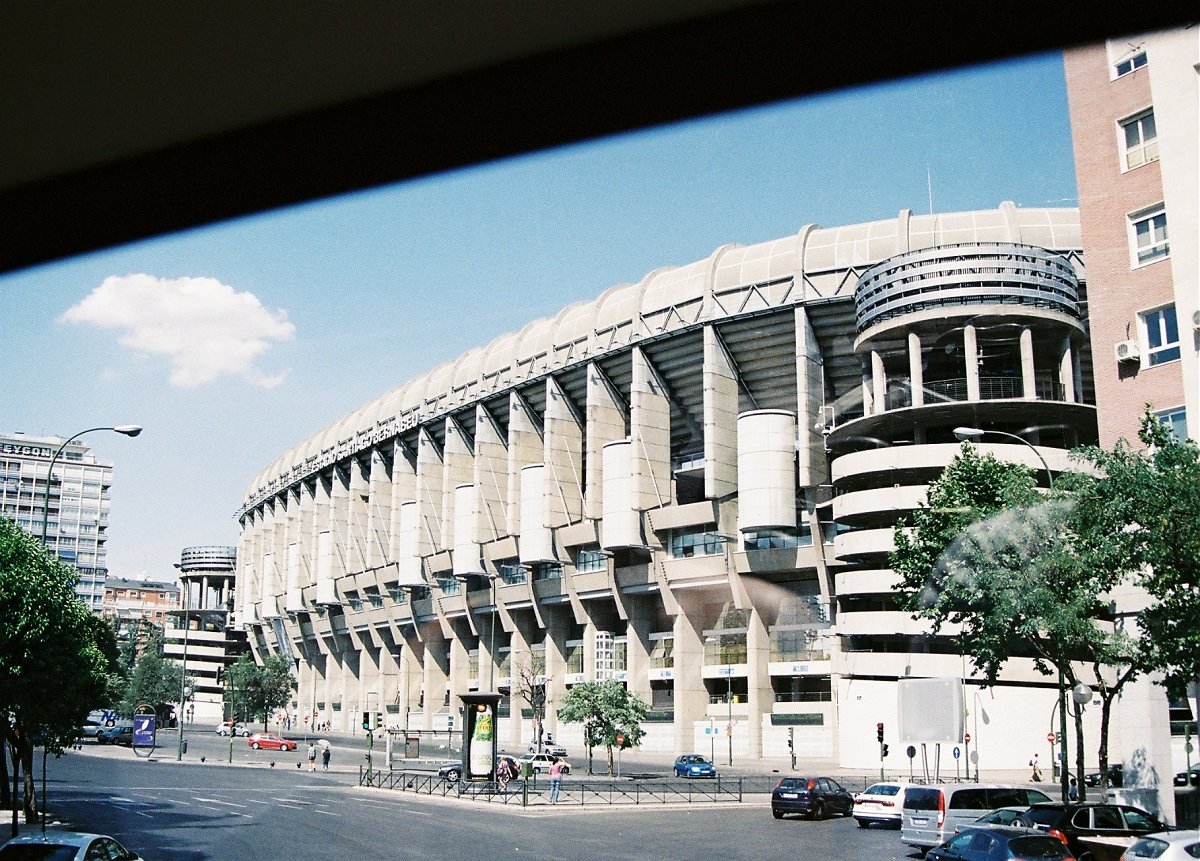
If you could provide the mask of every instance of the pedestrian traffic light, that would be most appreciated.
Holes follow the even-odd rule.
[[[881,758],[886,758],[889,754],[889,748],[888,744],[884,743],[881,749]]]
[[[879,722],[876,727],[877,729],[877,738],[878,742],[882,744],[884,740],[884,726],[885,726],[883,722]]]
[[[371,724],[372,720],[372,713],[365,710],[362,714],[361,725],[363,730],[371,730],[372,728]]]

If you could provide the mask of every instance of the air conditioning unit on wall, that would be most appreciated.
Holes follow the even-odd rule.
[[[1114,351],[1117,362],[1126,362],[1137,361],[1140,356],[1140,350],[1138,342],[1134,340],[1128,340],[1119,342],[1114,345]]]

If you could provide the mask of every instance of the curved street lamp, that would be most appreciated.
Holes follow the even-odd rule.
[[[47,545],[48,521],[48,516],[53,469],[58,459],[68,444],[86,434],[97,431],[111,431],[131,437],[137,437],[144,429],[138,425],[120,425],[118,426],[104,426],[91,428],[78,432],[64,441],[54,453],[49,466],[44,496],[41,539],[43,545]]]
[[[1058,766],[1062,801],[1067,803],[1069,793],[1068,780],[1066,692],[1064,676],[1060,668],[1058,675],[1058,706],[1060,725],[1061,742],[1060,749],[1061,763],[1053,764]],[[1040,462],[1046,473],[1049,489],[1054,490],[1053,476],[1049,466],[1043,455],[1032,443],[1017,435],[1002,431],[969,427],[956,427],[952,433],[960,441],[978,441],[985,435],[992,435],[1014,440],[1029,448]]]

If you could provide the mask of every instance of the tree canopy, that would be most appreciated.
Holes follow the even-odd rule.
[[[26,768],[25,809],[27,818],[36,814],[31,775],[33,745],[43,746],[48,752],[58,754],[74,741],[79,726],[92,708],[104,702],[109,678],[108,640],[101,641],[106,627],[95,622],[89,609],[75,597],[76,573],[8,519],[0,518],[0,659],[0,731]]]
[[[590,750],[596,747],[606,747],[608,774],[613,774],[613,750],[618,732],[623,734],[624,747],[637,746],[645,734],[640,725],[648,716],[649,707],[643,700],[628,691],[621,683],[614,681],[576,684],[568,690],[557,713],[558,720],[583,724],[585,746]]]
[[[184,683],[184,669],[180,663],[164,660],[162,636],[158,631],[152,633],[134,667],[119,709],[124,715],[132,715],[139,704],[147,704],[154,708],[159,720],[165,722],[170,713],[170,704],[180,702]]]
[[[286,706],[297,687],[291,659],[281,654],[268,655],[261,666],[257,665],[249,655],[244,654],[228,668],[226,675],[231,691],[231,701],[238,714],[244,714],[263,722],[266,731],[268,718],[275,711]]]

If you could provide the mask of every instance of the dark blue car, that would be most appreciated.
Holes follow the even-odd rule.
[[[717,770],[709,759],[699,754],[683,754],[676,759],[674,765],[674,773],[675,777],[698,778],[717,778]]]
[[[926,856],[927,861],[1010,861],[1014,859],[1036,859],[1040,861],[1062,861],[1073,857],[1068,848],[1062,841],[1047,834],[1023,828],[1001,827],[994,826],[983,828],[966,828],[942,844],[929,850]]]
[[[786,777],[780,779],[772,792],[771,804],[773,817],[778,819],[787,814],[801,814],[813,819],[822,819],[831,814],[851,815],[855,803],[851,794],[832,778],[824,777]]]

